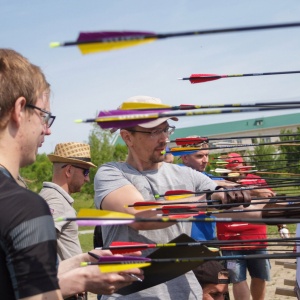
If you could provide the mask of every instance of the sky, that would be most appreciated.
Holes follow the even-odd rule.
[[[115,109],[130,96],[145,95],[161,98],[164,103],[172,105],[197,104],[252,103],[270,101],[300,100],[300,74],[230,78],[192,85],[187,81],[177,80],[182,77],[189,77],[191,73],[218,74],[237,74],[291,71],[300,70],[300,26],[295,28],[171,38],[121,50],[82,55],[76,46],[71,47],[49,48],[50,42],[63,42],[76,40],[80,32],[97,31],[145,31],[159,33],[165,33],[233,27],[296,22],[300,21],[300,0],[253,0],[249,1],[237,0],[218,0],[214,1],[192,0],[112,0],[108,1],[96,0],[84,0],[44,1],[32,0],[22,1],[0,0],[0,47],[14,49],[42,68],[52,88],[51,111],[56,116],[51,135],[47,137],[39,153],[52,153],[57,143],[73,141],[87,143],[92,124],[75,124],[74,119],[94,118],[98,111]],[[188,117],[182,117],[175,127],[184,127],[225,122],[241,119],[299,112],[300,110],[287,111],[265,112]],[[194,133],[202,136],[206,133]]]

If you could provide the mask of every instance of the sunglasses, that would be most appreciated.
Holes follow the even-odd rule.
[[[70,165],[75,168],[82,169],[83,170],[83,174],[85,178],[86,177],[89,175],[90,171],[90,169],[85,168],[73,165]],[[65,165],[64,165],[60,168],[64,168],[69,165],[67,164]]]

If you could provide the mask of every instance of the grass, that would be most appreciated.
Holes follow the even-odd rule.
[[[88,233],[84,234],[79,234],[79,238],[80,242],[83,252],[86,252],[92,250],[94,248],[93,243],[93,233]]]
[[[95,208],[94,203],[94,199],[88,194],[87,194],[80,193],[72,195],[75,201],[74,202],[74,207],[77,212],[82,208]],[[79,238],[80,242],[83,252],[85,252],[89,251],[94,248],[93,245],[93,233],[87,233],[83,234],[79,234]],[[80,228],[79,226],[79,231],[94,231],[94,227],[89,227],[85,226],[85,227],[81,226]]]

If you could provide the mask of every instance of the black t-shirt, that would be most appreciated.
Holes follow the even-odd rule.
[[[22,298],[32,296],[37,294],[59,289],[57,273],[56,233],[52,217],[49,208],[45,201],[38,195],[20,186],[12,179],[0,172],[0,295],[5,297],[6,300]]]

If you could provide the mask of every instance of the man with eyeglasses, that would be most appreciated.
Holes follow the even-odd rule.
[[[52,182],[44,182],[40,195],[45,199],[49,206],[54,219],[61,216],[70,217],[76,217],[76,210],[73,208],[74,200],[71,196],[71,194],[79,192],[84,184],[89,181],[89,172],[91,167],[97,167],[91,161],[90,146],[84,143],[70,142],[57,144],[53,154],[48,155],[49,160],[53,163],[53,173]],[[78,236],[78,225],[74,222],[55,222],[55,224],[57,235],[57,251],[60,260],[64,260],[82,252]]]
[[[32,64],[25,58],[14,50],[8,49],[0,49],[0,264],[1,268],[0,277],[0,298],[7,300],[23,299],[30,300],[46,299],[53,300],[61,300],[65,297],[85,291],[110,294],[120,288],[128,285],[135,281],[129,274],[133,274],[143,278],[141,269],[134,269],[117,273],[100,273],[98,266],[90,266],[86,268],[79,267],[82,261],[93,262],[97,261],[86,253],[79,254],[58,264],[57,259],[55,226],[48,206],[39,195],[19,185],[17,179],[19,175],[20,168],[31,164],[35,161],[38,150],[42,145],[46,136],[51,134],[50,127],[54,119],[50,112],[50,86],[40,68]],[[99,255],[111,255],[110,251],[92,250]]]
[[[139,211],[127,206],[137,202],[163,200],[157,198],[153,195],[162,195],[169,190],[179,190],[200,191],[209,190],[214,191],[217,185],[208,177],[190,168],[183,168],[177,165],[163,162],[165,150],[170,136],[174,131],[175,127],[169,125],[168,120],[178,121],[177,117],[167,117],[140,124],[133,127],[120,129],[120,134],[128,148],[128,155],[125,162],[112,162],[104,164],[98,170],[94,182],[96,207],[100,209],[129,213],[139,217],[153,218],[157,217],[157,211],[151,210]],[[191,223],[184,223],[138,222],[127,225],[103,226],[102,230],[104,246],[108,246],[114,241],[127,241],[145,243],[166,243],[184,233],[189,235],[191,231]],[[127,296],[121,296],[124,299],[161,299],[165,300],[172,299],[202,299],[202,290],[192,271],[169,281]],[[217,193],[211,196],[221,200],[225,203],[233,201],[243,201],[247,202],[251,200],[248,194],[240,191],[232,194],[224,193]],[[161,99],[147,96],[136,96],[129,99],[125,102],[148,103],[161,106]],[[200,196],[183,199],[189,201],[198,201]],[[115,299],[121,295],[114,294],[112,298],[104,296],[100,299]],[[152,250],[144,250],[143,254],[148,255]]]

